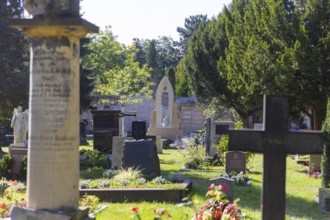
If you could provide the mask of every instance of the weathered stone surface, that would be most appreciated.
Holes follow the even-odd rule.
[[[123,137],[115,136],[114,138],[113,136],[113,141],[112,158],[112,168],[121,168],[122,166],[123,151],[125,142],[127,140],[131,140],[134,138],[130,137]]]
[[[13,163],[11,169],[11,173],[15,175],[18,175],[20,172],[22,165],[23,160],[26,155],[27,157],[27,153],[28,149],[19,147],[21,148],[12,147],[12,145],[9,149],[9,154],[12,158],[13,159]]]

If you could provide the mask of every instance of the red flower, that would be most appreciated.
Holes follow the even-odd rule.
[[[6,209],[6,205],[3,201],[3,203],[0,203],[0,208],[2,209]]]
[[[226,185],[222,184],[222,186],[221,184],[222,190],[226,190]]]
[[[138,211],[138,207],[132,207],[132,209],[131,209],[133,212],[137,212]]]

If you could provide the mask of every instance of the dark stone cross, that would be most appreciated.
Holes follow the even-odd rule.
[[[279,96],[271,95],[265,95],[264,100],[263,115],[264,129],[259,131],[246,129],[229,131],[229,144],[228,149],[231,151],[235,150],[255,152],[264,154],[263,161],[263,186],[261,202],[263,220],[285,220],[285,188],[286,166],[286,154],[322,154],[322,148],[324,140],[323,133],[319,131],[297,132],[290,132],[288,128],[288,97],[283,95]]]

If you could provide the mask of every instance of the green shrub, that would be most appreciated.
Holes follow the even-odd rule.
[[[10,170],[13,163],[13,161],[11,157],[7,154],[4,154],[0,160],[0,177],[8,179],[10,178]]]
[[[107,155],[100,152],[101,151],[95,150],[81,150],[80,153],[81,156],[87,158],[80,161],[81,165],[85,166],[100,167],[109,167],[110,165]]]
[[[94,168],[89,168],[86,170],[80,172],[80,174],[81,178],[86,179],[95,179],[102,178],[104,171],[104,169],[100,167],[92,167]]]
[[[112,181],[119,182],[123,181],[125,182],[126,180],[131,181],[137,180],[138,179],[142,177],[143,177],[143,175],[141,171],[137,169],[129,168],[128,169],[124,169],[120,170],[120,172],[112,178],[114,180]]]
[[[182,150],[184,159],[185,161],[185,167],[187,168],[196,169],[203,165],[206,161],[206,154],[205,149],[203,145],[196,145],[188,144],[188,146],[184,149]]]

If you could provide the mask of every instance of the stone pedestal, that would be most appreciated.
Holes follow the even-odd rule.
[[[11,21],[11,26],[24,30],[31,40],[31,55],[29,105],[30,113],[29,122],[27,194],[27,208],[24,217],[17,218],[15,212],[12,213],[12,219],[30,219],[29,209],[34,210],[36,215],[41,211],[46,210],[50,213],[57,213],[62,211],[70,211],[74,212],[78,210],[79,192],[79,83],[80,39],[89,32],[97,32],[99,29],[76,15],[63,17],[57,16],[49,16],[46,13],[45,18],[21,19]],[[50,217],[34,218],[35,219],[57,219]],[[79,0],[69,1],[77,4],[79,9]]]
[[[11,172],[14,176],[16,179],[20,173],[22,167],[22,163],[24,159],[25,156],[27,156],[27,148],[23,147],[15,147],[15,145],[11,145],[9,149],[9,154],[13,160],[12,169],[11,167]]]

